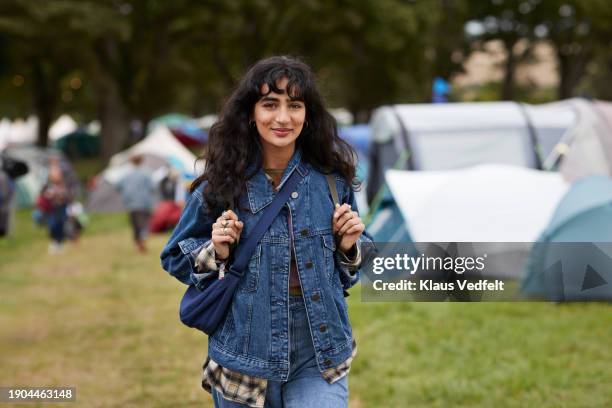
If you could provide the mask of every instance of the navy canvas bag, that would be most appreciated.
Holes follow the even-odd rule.
[[[244,275],[251,256],[258,243],[282,208],[302,177],[306,176],[307,170],[300,162],[299,167],[295,170],[281,188],[271,203],[265,210],[261,218],[244,242],[239,244],[235,251],[234,261],[222,280],[213,275],[206,279],[200,289],[190,284],[181,301],[179,314],[181,321],[188,326],[202,331],[208,335],[212,335],[222,323],[231,305],[232,300],[241,279]]]

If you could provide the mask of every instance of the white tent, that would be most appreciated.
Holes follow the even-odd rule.
[[[481,165],[461,170],[447,171],[387,171],[386,178],[391,192],[408,226],[412,239],[416,242],[534,242],[547,225],[557,205],[568,188],[560,174],[504,165]]]
[[[11,121],[7,118],[3,118],[0,122],[0,151],[2,151],[8,146],[10,133]]]
[[[120,178],[123,173],[125,165],[129,164],[130,157],[134,155],[153,156],[162,159],[173,167],[182,172],[185,176],[189,177],[194,175],[195,171],[196,156],[194,155],[178,141],[166,127],[160,126],[154,129],[148,136],[138,143],[127,149],[111,157],[108,167],[104,174],[104,178],[109,182],[114,183]]]
[[[165,167],[172,167],[180,172],[183,180],[187,181],[192,180],[201,169],[196,169],[196,157],[178,141],[166,127],[160,126],[154,129],[145,139],[129,148],[111,157],[108,167],[98,177],[97,185],[88,197],[87,209],[94,212],[115,212],[122,211],[123,207],[120,196],[113,186],[125,176],[132,168],[130,158],[134,155],[140,155],[144,157],[143,165],[150,170],[152,175],[161,174],[158,170]]]
[[[51,126],[49,130],[49,141],[53,142],[72,132],[76,131],[78,127],[76,122],[69,115],[65,114],[59,117]]]
[[[38,125],[38,119],[31,115],[27,120],[17,119],[11,123],[6,145],[31,145],[36,142]]]

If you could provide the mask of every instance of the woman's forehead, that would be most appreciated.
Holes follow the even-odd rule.
[[[262,97],[267,95],[271,93],[275,93],[283,95],[288,93],[290,97],[297,97],[301,96],[300,90],[300,86],[296,83],[290,84],[288,77],[282,77],[277,80],[275,84],[276,87],[279,92],[275,92],[268,83],[263,83],[260,87],[260,93]]]

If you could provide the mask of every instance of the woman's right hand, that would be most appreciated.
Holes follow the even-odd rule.
[[[231,210],[227,210],[220,216],[212,226],[212,240],[215,250],[217,259],[226,260],[229,257],[230,245],[238,241],[244,225],[242,221],[239,221],[237,215]]]

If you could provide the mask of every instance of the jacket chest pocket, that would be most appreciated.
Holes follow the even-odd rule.
[[[330,283],[332,282],[334,277],[335,263],[334,257],[336,248],[335,240],[333,235],[321,235],[324,258],[324,266],[325,274],[327,278]]]
[[[245,275],[240,288],[243,292],[253,292],[257,290],[258,283],[261,265],[261,253],[262,249],[261,244],[258,244],[251,257],[249,261],[248,268]]]

